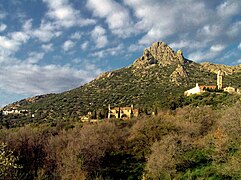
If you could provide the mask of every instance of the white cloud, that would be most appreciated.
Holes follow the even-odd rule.
[[[234,39],[238,37],[240,37],[241,31],[241,21],[237,21],[239,22],[236,22],[232,24],[228,25],[230,26],[227,30],[227,34],[230,38]]]
[[[91,33],[91,36],[94,42],[95,42],[96,48],[101,48],[105,47],[108,43],[108,38],[107,40],[106,32],[104,28],[100,26],[96,26]]]
[[[72,41],[70,40],[66,40],[68,41],[65,41],[62,47],[64,51],[68,51],[72,49],[75,45],[76,44]]]
[[[140,51],[144,51],[142,50],[146,47],[144,45],[136,44],[132,44],[127,48],[129,50],[127,51],[134,53],[132,52]]]
[[[133,25],[131,19],[129,12],[129,10],[116,1],[110,0],[101,0],[103,1],[95,0],[88,0],[87,3],[87,8],[88,8],[93,11],[94,16],[102,18],[105,18],[106,22],[113,33],[119,36],[120,37],[125,37],[130,36],[130,34],[134,32],[134,30],[132,26]]]
[[[179,40],[177,40],[171,43],[170,44],[169,46],[175,50],[182,49],[188,50],[190,52],[198,50],[196,49],[201,49],[206,47],[208,43],[209,44],[210,43],[209,39],[206,39],[202,41],[198,41],[194,39],[184,38],[178,41]]]
[[[48,22],[42,21],[40,27],[36,29],[32,30],[31,29],[29,33],[33,35],[31,36],[38,38],[40,41],[45,42],[49,42],[52,38],[57,37],[59,37],[61,35],[61,31],[58,31],[58,29],[55,24]]]
[[[239,48],[241,51],[241,42],[238,46],[238,50]]]
[[[170,47],[174,49],[181,49],[185,47],[188,47],[190,45],[190,41],[189,41],[182,40],[178,42],[174,42],[170,44]]]
[[[0,90],[21,94],[32,95],[61,92],[77,87],[91,80],[101,73],[102,71],[94,65],[89,67],[93,70],[92,71],[88,71],[89,65],[83,66],[83,70],[79,70],[66,66],[51,65],[41,66],[33,64],[18,63],[14,65],[4,66],[1,68],[0,75],[2,78],[0,84]]]
[[[29,39],[30,38],[29,35],[23,32],[14,32],[10,34],[12,39],[12,40],[22,43],[26,43]]]
[[[91,54],[91,56],[101,58],[108,56],[116,56],[121,54],[125,52],[124,49],[124,45],[122,44],[119,45],[115,47],[109,48],[103,50],[97,51]]]
[[[28,35],[22,32],[12,32],[5,36],[0,36],[0,62],[3,62],[8,60],[8,57],[12,57],[20,48],[22,44],[26,43],[28,41],[29,37]]]
[[[81,49],[85,51],[88,47],[89,45],[88,41],[86,41],[82,44],[81,45]]]
[[[24,32],[28,32],[31,31],[32,27],[32,19],[29,19],[27,20],[23,23],[22,28]]]
[[[222,24],[206,24],[204,27],[198,30],[198,36],[202,38],[203,37],[207,38],[208,39],[218,37],[223,34],[223,30],[224,26],[223,28]]]
[[[217,11],[219,15],[219,16],[224,17],[228,17],[236,15],[240,13],[241,9],[241,4],[239,0],[226,0],[226,1],[219,5],[217,9]]]
[[[221,44],[215,44],[217,45],[212,45],[210,49],[210,50],[214,52],[218,52],[222,51],[227,47],[225,45]]]
[[[198,1],[191,0],[187,1],[183,1],[180,3],[174,0],[164,1],[158,1],[152,0],[148,1],[142,0],[137,1],[135,0],[124,0],[125,4],[132,8],[136,17],[138,21],[135,28],[141,32],[145,32],[146,33],[139,41],[140,44],[148,45],[156,41],[164,40],[173,35],[177,34],[181,35],[187,32],[192,32],[192,30],[196,29],[203,27],[205,23],[213,20],[212,16],[212,12],[210,12],[203,1]]]
[[[209,50],[211,51],[198,51],[191,53],[188,55],[188,59],[190,59],[197,62],[203,61],[207,61],[209,62],[219,54],[219,51],[215,51]]]
[[[4,36],[0,36],[0,46],[1,48],[11,51],[15,51],[13,52],[17,51],[20,45],[20,44],[19,42],[8,38]]]
[[[83,26],[95,23],[95,21],[91,19],[85,19],[81,18],[80,13],[80,11],[79,11],[72,7],[72,6],[69,1],[70,0],[43,0],[47,5],[49,9],[48,13],[48,17],[54,20],[55,20],[56,24],[61,27],[65,27],[67,28],[75,26]]]
[[[7,26],[6,24],[0,24],[0,32],[2,32],[6,30]]]
[[[28,57],[25,61],[25,63],[31,64],[35,64],[39,62],[39,61],[43,59],[44,55],[44,53],[40,52],[30,52],[28,55]]]
[[[46,52],[54,51],[53,50],[53,44],[49,43],[51,44],[45,44],[41,45],[41,48]]]
[[[73,39],[79,40],[81,38],[82,34],[81,32],[76,32],[72,34],[71,34],[70,38]]]

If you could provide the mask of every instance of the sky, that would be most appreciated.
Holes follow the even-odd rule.
[[[202,62],[206,61],[216,63],[230,65],[237,65],[241,63],[241,0],[123,0],[0,0],[0,107],[21,99],[42,94],[63,92],[80,86],[92,80],[102,73],[130,65],[137,58],[142,55],[144,49],[156,41],[165,42],[175,50],[181,49],[185,57],[197,62]]]

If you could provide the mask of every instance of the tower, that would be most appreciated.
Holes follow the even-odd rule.
[[[217,74],[217,85],[218,89],[222,89],[222,77],[220,69]]]
[[[111,113],[111,108],[109,103],[108,108],[108,119],[110,119]]]

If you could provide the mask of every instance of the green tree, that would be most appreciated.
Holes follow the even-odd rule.
[[[15,162],[19,159],[13,155],[13,151],[7,149],[7,145],[5,143],[1,143],[0,146],[0,179],[13,179],[17,169],[21,167]]]
[[[97,113],[95,109],[93,112],[93,114],[91,118],[93,119],[97,119]]]

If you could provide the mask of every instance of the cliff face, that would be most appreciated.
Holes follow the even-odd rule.
[[[169,47],[166,43],[162,42],[155,42],[157,43],[153,43],[152,46],[144,50],[144,51],[143,55],[134,62],[133,66],[137,68],[141,68],[145,67],[149,65],[155,64],[159,65],[163,67],[173,64],[177,64],[184,65],[186,61],[185,58],[184,58],[181,50],[176,51],[178,52],[173,51],[171,47]]]
[[[178,52],[173,51],[171,47],[169,47],[166,43],[162,42],[157,42],[152,44],[152,46],[144,50],[144,52],[142,56],[136,60],[133,64],[134,69],[150,69],[150,66],[157,66],[160,68],[164,68],[169,66],[173,66],[175,69],[171,72],[169,82],[177,84],[175,85],[180,85],[187,84],[188,74],[186,71],[186,65],[191,62],[183,57],[183,54],[181,50],[176,51]],[[185,80],[183,82],[183,79],[187,79]]]

